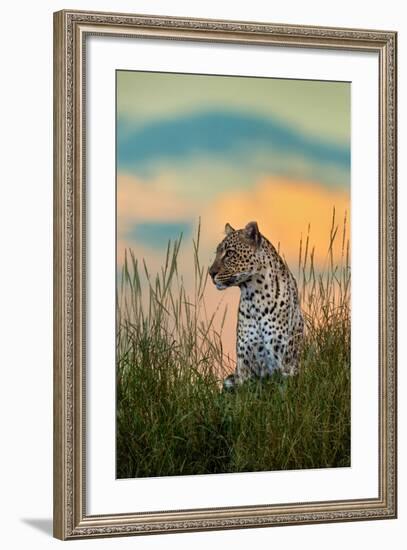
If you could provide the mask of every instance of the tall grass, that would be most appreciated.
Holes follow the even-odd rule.
[[[160,273],[152,275],[145,262],[140,263],[129,249],[125,258],[117,299],[117,474],[120,478],[350,466],[350,282],[349,247],[346,218],[339,231],[334,212],[328,245],[326,271],[317,273],[314,264],[315,251],[310,246],[310,232],[300,242],[298,273],[299,290],[306,323],[306,331],[299,375],[285,380],[277,373],[268,381],[247,383],[232,393],[221,391],[221,380],[235,368],[233,362],[222,350],[222,330],[227,310],[208,314],[205,306],[205,290],[208,283],[207,267],[200,264],[199,255],[200,230],[193,244],[194,291],[188,296],[177,266],[181,240],[168,244],[165,261]],[[341,246],[340,260],[336,263],[334,249],[339,242]]]

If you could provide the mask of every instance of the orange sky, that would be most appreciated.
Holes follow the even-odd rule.
[[[126,237],[128,229],[134,221],[179,219],[186,215],[197,221],[201,218],[201,254],[202,263],[209,265],[213,259],[216,246],[223,237],[224,226],[227,221],[236,228],[243,227],[248,221],[256,220],[262,233],[276,246],[280,245],[280,254],[284,256],[296,277],[298,266],[299,242],[302,235],[304,241],[310,224],[310,249],[315,245],[315,268],[322,272],[326,266],[333,207],[336,211],[336,221],[341,230],[345,212],[349,221],[350,208],[349,193],[342,188],[333,188],[314,182],[275,177],[263,178],[246,190],[223,192],[206,203],[188,198],[180,199],[166,182],[165,178],[145,185],[143,181],[127,175],[119,175],[117,204],[118,210],[118,267],[122,265],[125,247],[132,247],[137,258],[145,258],[152,273],[159,271],[164,259],[165,251],[150,248]],[[206,296],[209,314],[216,309],[222,300],[222,307],[228,305],[228,315],[224,331],[223,344],[226,351],[234,356],[236,315],[239,292],[236,287],[220,293],[209,281]],[[193,288],[192,250],[191,239],[185,239],[180,256],[180,269],[187,287]],[[338,238],[333,254],[340,261],[342,240]]]

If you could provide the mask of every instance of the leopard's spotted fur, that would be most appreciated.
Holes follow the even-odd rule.
[[[298,369],[299,354],[302,341],[304,324],[298,298],[297,284],[287,265],[270,242],[260,233],[256,222],[251,222],[243,229],[235,230],[226,223],[226,236],[217,248],[215,260],[209,271],[214,283],[218,289],[222,290],[230,286],[239,286],[241,290],[237,329],[237,365],[236,372],[225,380],[225,387],[229,387],[253,377],[262,378],[279,369],[284,375],[294,375]]]

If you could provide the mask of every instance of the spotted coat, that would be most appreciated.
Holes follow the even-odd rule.
[[[250,378],[262,378],[278,370],[285,375],[292,375],[298,372],[299,355],[303,336],[304,321],[299,303],[296,281],[285,262],[271,243],[260,233],[256,222],[251,222],[243,229],[235,230],[227,223],[225,228],[226,236],[217,248],[215,260],[209,271],[215,285],[220,290],[233,286],[239,286],[241,291],[238,316],[236,349],[237,357],[237,365],[236,372],[225,380],[225,387],[233,386]]]

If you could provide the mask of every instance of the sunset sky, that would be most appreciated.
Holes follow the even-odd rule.
[[[238,229],[253,219],[257,221],[261,232],[279,248],[296,275],[299,241],[311,225],[311,239],[316,248],[316,267],[322,270],[326,262],[332,209],[336,208],[338,221],[350,212],[350,83],[330,82],[117,71],[117,247],[118,269],[122,266],[125,248],[130,247],[140,259],[145,258],[152,271],[158,270],[163,261],[168,240],[177,238],[182,232],[184,243],[181,265],[186,282],[192,281],[191,242],[200,218],[202,239],[201,256],[204,263],[211,264],[216,246],[222,238],[226,221]],[[235,311],[238,289],[230,289],[222,293],[209,286],[208,301],[213,308],[221,299]],[[232,315],[226,328],[225,347],[233,353],[236,317]]]

